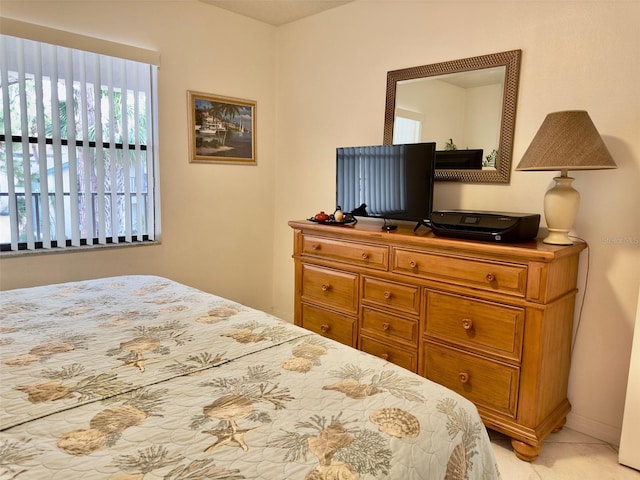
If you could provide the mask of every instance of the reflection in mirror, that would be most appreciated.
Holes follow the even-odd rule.
[[[446,180],[489,183],[509,183],[519,70],[521,51],[517,50],[466,59],[393,71],[388,73],[384,139],[384,143],[410,143],[435,141],[438,149],[437,160],[436,180]]]
[[[501,112],[505,73],[505,66],[396,82],[396,103],[393,139],[394,144],[436,141],[436,147],[443,158],[447,155],[446,166],[439,162],[438,168],[457,168],[453,159],[458,158],[462,164],[466,163],[463,151],[474,149],[472,154],[468,155],[469,160],[481,160],[472,162],[467,168],[495,168],[495,155],[491,153],[498,150]],[[457,154],[454,158],[451,153]]]

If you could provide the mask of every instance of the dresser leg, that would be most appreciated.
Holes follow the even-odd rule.
[[[518,440],[512,439],[511,442],[514,452],[517,458],[524,461],[531,462],[537,458],[543,446],[533,446],[525,443]]]
[[[552,430],[552,433],[556,433],[560,431],[564,426],[566,423],[566,417],[564,417],[560,423]]]

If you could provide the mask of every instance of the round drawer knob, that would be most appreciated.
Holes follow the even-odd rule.
[[[320,330],[324,333],[325,333],[329,332],[330,328],[331,327],[327,324],[323,324],[320,326]]]
[[[496,276],[492,273],[487,273],[485,279],[486,277],[487,282],[494,282],[496,280]]]
[[[311,249],[315,251],[320,250],[320,245],[316,244],[312,244]]]
[[[323,292],[326,292],[330,290],[331,286],[328,284],[322,284],[321,288]]]
[[[413,269],[415,269],[417,266],[417,262],[415,260],[411,260],[409,263],[409,266]]]
[[[366,252],[362,252],[361,257],[363,260],[367,260],[369,258],[369,254]]]
[[[380,357],[381,358],[384,360],[388,360],[389,356],[388,354],[384,353],[385,354],[381,354]]]
[[[465,384],[467,384],[468,383],[470,378],[469,373],[465,372],[460,372],[459,375],[459,379],[460,383]]]
[[[391,298],[392,294],[390,291],[384,291],[383,295],[386,300],[387,298],[387,300]]]
[[[462,325],[465,330],[471,330],[473,327],[473,320],[471,319],[466,318],[462,319]]]
[[[386,322],[382,324],[382,328],[384,331],[388,331],[390,328],[390,324],[387,322]]]

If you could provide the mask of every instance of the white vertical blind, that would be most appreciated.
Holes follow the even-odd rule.
[[[22,134],[22,157],[24,189],[26,224],[30,226],[35,225],[34,211],[33,207],[32,182],[26,180],[31,178],[31,150],[28,137]],[[26,76],[25,73],[25,52],[23,46],[24,42],[18,42],[17,52],[19,92],[20,96],[20,112],[27,112]],[[27,249],[35,249],[35,237],[34,228],[29,228],[26,230],[27,238]],[[25,113],[20,116],[22,131],[29,133],[28,117]],[[14,243],[12,237],[12,245]]]
[[[93,196],[88,193],[92,191],[92,182],[91,175],[87,172],[91,172],[93,168],[92,151],[88,142],[82,142],[82,152],[83,180],[82,184],[83,188],[83,232],[93,231],[94,221],[94,217]],[[86,60],[87,52],[82,52],[79,56],[80,66],[80,88],[81,94],[79,100],[82,122],[82,130],[81,138],[89,138],[89,113],[88,100],[91,98],[87,83],[86,75],[88,66]]]
[[[131,242],[132,238],[132,214],[131,189],[130,181],[125,181],[123,186],[124,188],[124,219],[125,221],[124,230],[125,235],[124,242]],[[128,95],[122,95],[122,102],[121,114],[122,122],[122,144],[127,147],[123,152],[122,157],[122,161],[125,166],[127,163],[127,156],[129,153],[129,143],[130,141],[128,129],[128,115],[127,115],[129,103],[128,100]],[[122,86],[123,91],[128,91],[128,85],[125,66],[121,66],[119,82]]]
[[[149,115],[149,120],[150,127],[147,132],[148,144],[150,147],[145,152],[139,151],[139,157],[143,158],[143,152],[146,160],[145,173],[140,175],[141,179],[145,178],[147,182],[153,181],[154,165],[158,154],[157,127],[158,123],[157,110],[157,102],[151,102],[157,93],[155,89],[158,83],[154,81],[150,86],[151,90],[150,94],[145,95],[145,109]],[[145,219],[148,225],[158,225],[160,220],[156,220],[156,213],[158,209],[152,208],[147,211],[142,211],[139,222]],[[154,191],[149,193],[149,201],[143,202],[141,197],[139,204],[142,206],[150,204],[152,202],[159,202],[158,191],[157,187]],[[147,228],[150,240],[155,240],[155,235],[160,229]],[[150,74],[140,69],[141,65],[139,64],[140,74],[139,72],[138,81]],[[150,69],[154,71],[158,70],[155,66],[145,67],[145,71]],[[138,137],[136,146],[140,140]],[[154,200],[150,199],[154,196]]]
[[[33,67],[35,83],[36,124],[37,148],[36,159],[39,169],[39,184],[36,192],[40,196],[34,196],[36,212],[36,230],[40,232],[39,238],[42,242],[42,248],[51,248],[51,236],[50,221],[49,202],[44,200],[49,198],[48,172],[47,165],[47,153],[45,123],[44,112],[44,96],[43,73],[42,69],[44,61],[41,44],[35,42],[32,46],[34,50],[33,57],[26,57],[33,61]]]
[[[8,82],[9,84],[8,71],[5,69],[0,69],[0,80],[2,88],[2,107],[4,112],[10,111],[10,105],[8,93]],[[7,178],[15,178],[13,158],[14,147],[11,137],[6,142],[6,162]],[[15,200],[15,187],[12,182],[8,182],[7,189],[8,194],[7,207],[11,219],[17,216],[17,208]],[[18,236],[17,225],[15,222],[11,222],[8,234],[11,241],[11,249],[18,249],[17,240]],[[6,58],[8,54],[6,42],[0,35],[0,52],[2,57]],[[7,132],[11,132],[11,120],[9,116],[3,114],[3,129]]]
[[[63,164],[62,155],[61,120],[59,115],[51,115],[52,122],[51,135],[52,139],[54,163],[55,212],[55,238],[65,238],[65,218]],[[51,45],[46,45],[48,58],[51,60],[51,78],[59,78],[58,71],[57,49]],[[51,112],[60,112],[60,103],[57,88],[51,88]]]
[[[69,148],[68,151],[69,156],[68,161],[69,170],[68,174],[69,182],[69,214],[71,237],[71,246],[80,246],[81,242],[79,218],[80,214],[78,188],[78,182],[71,181],[71,179],[79,179],[78,162],[79,160],[77,148]],[[74,87],[73,82],[68,80],[73,78],[73,55],[71,49],[66,49],[64,62],[65,66],[65,86],[66,98],[74,98]],[[76,145],[77,138],[74,117],[74,106],[73,102],[66,102],[65,109],[67,136],[69,145]]]
[[[117,207],[118,202],[117,197],[117,157],[115,144],[116,140],[115,129],[116,120],[121,122],[121,118],[116,119],[116,113],[114,108],[110,108],[108,114],[108,128],[106,132],[108,136],[109,150],[108,172],[106,172],[108,189],[107,202],[109,206],[108,211],[110,210],[110,216],[108,220],[109,225],[105,229],[107,233],[112,235],[114,243],[117,243],[118,236],[112,233],[119,232],[118,223],[119,213]],[[106,64],[108,90],[107,92],[109,104],[114,106],[113,74],[112,61]]]
[[[0,64],[3,117],[0,134],[0,206],[6,206],[11,219],[10,227],[0,232],[2,250],[66,248],[72,246],[153,240],[157,234],[155,218],[157,149],[155,145],[156,66],[8,36],[0,34]]]
[[[97,193],[95,197],[97,205],[96,207],[97,217],[97,239],[99,244],[106,244],[105,221],[105,183],[107,179],[105,176],[105,162],[103,146],[102,112],[101,89],[96,87],[102,85],[99,57],[85,53],[85,57],[90,61],[93,81],[93,107],[95,111],[95,122],[93,122],[95,145],[93,160],[93,169],[95,169],[95,176],[103,181],[95,181]]]

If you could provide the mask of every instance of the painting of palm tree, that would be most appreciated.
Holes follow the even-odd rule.
[[[256,102],[242,99],[212,95],[198,92],[188,91],[190,158],[191,162],[223,163],[256,164]]]

